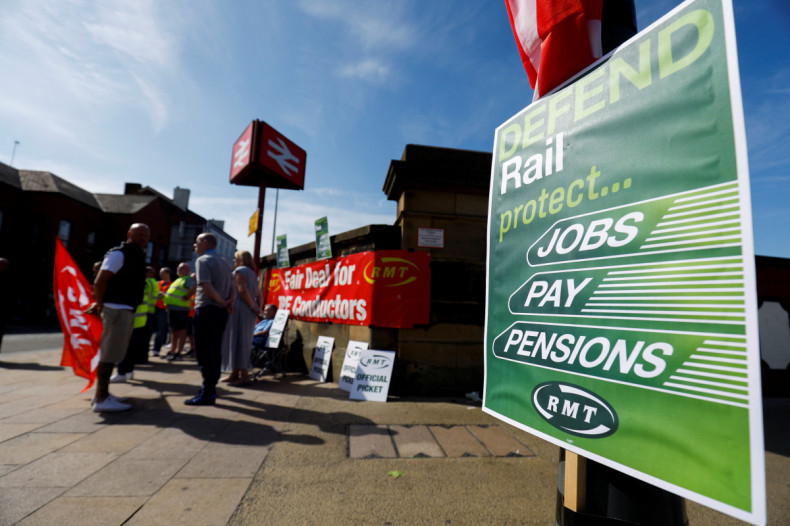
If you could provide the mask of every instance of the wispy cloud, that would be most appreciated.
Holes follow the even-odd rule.
[[[354,78],[374,83],[383,83],[387,81],[390,76],[390,67],[374,59],[367,59],[355,64],[351,64],[341,67],[339,71],[341,77],[347,77]]]
[[[750,79],[743,81],[753,83],[752,90],[758,89],[762,96],[745,98],[746,125],[749,137],[748,141],[750,166],[753,178],[760,182],[768,182],[764,177],[787,174],[790,169],[790,145],[787,141],[790,131],[790,122],[786,119],[777,119],[776,116],[790,114],[790,101],[787,96],[787,86],[790,81],[790,62],[781,67],[777,67],[768,79]],[[744,90],[751,89],[745,86]]]
[[[133,61],[145,67],[157,66],[167,70],[174,66],[176,53],[176,42],[166,24],[167,20],[161,20],[156,10],[156,4],[150,0],[117,0],[113,2],[102,2],[97,5],[96,18],[83,24],[85,29],[95,43],[101,46],[106,46],[124,57],[124,62]]]
[[[33,86],[5,82],[0,95],[22,101],[25,106],[40,108],[51,115],[50,120],[60,120],[60,127],[78,126],[88,120],[98,118],[97,108],[111,109],[132,106],[148,114],[155,133],[160,132],[168,123],[167,85],[182,72],[179,63],[178,33],[180,25],[172,12],[166,12],[154,1],[107,0],[102,2],[23,2],[3,8],[16,7],[20,11],[6,18],[0,18],[0,44],[4,50],[4,58],[0,62],[6,79],[35,78],[40,82]]]
[[[299,192],[289,191],[280,191],[277,206],[276,235],[286,234],[291,247],[315,241],[314,221],[327,216],[331,234],[333,235],[371,224],[394,224],[396,207],[393,202],[381,200],[379,194],[373,195],[357,192],[349,192],[328,188],[318,188]],[[218,198],[207,196],[193,196],[190,202],[190,208],[207,218],[221,218],[226,221],[225,230],[237,239],[240,248],[253,245],[253,238],[247,236],[250,218],[257,206],[257,199],[252,192],[250,198]],[[266,195],[262,236],[262,252],[268,253],[272,237],[272,228],[274,224],[275,192],[270,189]]]
[[[303,0],[297,4],[301,12],[327,26],[333,37],[331,44],[337,53],[330,60],[337,64],[333,69],[340,78],[360,81],[376,85],[383,85],[396,77],[395,70],[399,55],[420,45],[419,27],[414,18],[411,2],[376,2]]]
[[[298,5],[304,14],[342,25],[346,33],[351,36],[355,46],[361,46],[364,52],[379,49],[398,50],[406,49],[418,44],[415,28],[407,16],[410,2],[362,2],[351,0],[327,2],[323,0],[302,0]]]

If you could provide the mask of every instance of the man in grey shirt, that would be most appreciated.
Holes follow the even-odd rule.
[[[202,233],[196,238],[195,251],[199,256],[196,261],[196,278],[198,285],[195,302],[194,333],[196,356],[203,380],[203,387],[198,395],[184,402],[188,405],[214,405],[216,398],[216,386],[221,374],[221,355],[222,339],[229,314],[232,310],[235,297],[235,289],[230,268],[224,260],[216,254],[217,237],[210,233]]]

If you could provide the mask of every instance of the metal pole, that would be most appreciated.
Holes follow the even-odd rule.
[[[277,188],[276,191],[275,203],[274,218],[273,225],[272,240],[272,244],[271,253],[275,253],[276,226],[277,218],[278,200],[279,192],[279,188]]]
[[[255,233],[254,254],[255,271],[257,272],[260,266],[259,262],[260,258],[260,253],[262,229],[264,205],[266,188],[262,183],[259,188],[258,210],[259,218],[257,228]]]
[[[17,140],[13,142],[15,143],[14,144],[10,161],[9,166],[13,167],[13,164],[16,150],[17,146],[21,143]]]

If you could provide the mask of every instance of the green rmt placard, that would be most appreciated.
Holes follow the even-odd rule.
[[[681,5],[560,90],[532,104],[496,129],[489,208],[484,410],[557,445],[675,493],[752,523],[765,524],[765,492],[756,293],[747,160],[731,1],[727,0],[691,0]]]
[[[290,262],[289,253],[287,245],[287,236],[288,235],[284,234],[276,237],[277,261],[277,267],[281,268],[290,267]]]
[[[328,226],[328,220],[326,216],[315,221],[316,245],[316,259],[326,259],[332,257],[331,243]]]

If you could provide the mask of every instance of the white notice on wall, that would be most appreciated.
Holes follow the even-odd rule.
[[[391,351],[372,350],[368,349],[361,352],[351,392],[350,399],[386,402],[394,364],[395,352]]]
[[[444,229],[428,228],[418,228],[418,247],[425,248],[444,248]]]
[[[368,348],[368,343],[359,341],[349,340],[343,364],[338,382],[338,387],[348,392],[352,390],[361,352]]]
[[[332,350],[334,343],[334,337],[323,336],[319,336],[315,350],[310,374],[310,378],[322,382],[326,381],[330,360],[331,360]]]

